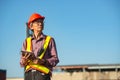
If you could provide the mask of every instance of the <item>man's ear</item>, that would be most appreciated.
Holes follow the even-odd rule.
[[[30,27],[29,27],[32,31],[33,29],[33,25],[34,24],[30,23]]]
[[[30,30],[33,30],[33,28],[34,27],[30,26]]]

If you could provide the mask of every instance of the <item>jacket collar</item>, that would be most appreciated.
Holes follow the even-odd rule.
[[[47,38],[45,37],[47,36],[42,33],[40,36],[39,40],[43,39]],[[33,33],[32,38],[32,40],[35,39],[35,35]]]

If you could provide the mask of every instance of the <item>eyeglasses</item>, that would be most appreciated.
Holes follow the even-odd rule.
[[[38,26],[43,26],[43,23],[39,22],[35,22],[32,24],[36,24]]]

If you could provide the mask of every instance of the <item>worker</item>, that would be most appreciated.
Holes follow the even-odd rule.
[[[29,37],[24,40],[23,45],[21,50],[21,54],[20,63],[21,67],[24,67],[25,71],[25,76],[24,74],[25,80],[51,80],[52,70],[53,72],[53,67],[54,67],[58,64],[59,60],[57,52],[56,45],[54,38],[50,36],[46,35],[43,33],[44,25],[44,21],[45,17],[40,14],[36,13],[33,13],[30,17],[27,24],[29,29],[33,32],[32,36]]]

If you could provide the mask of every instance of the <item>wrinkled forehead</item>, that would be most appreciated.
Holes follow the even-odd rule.
[[[32,23],[37,22],[43,23],[44,20],[42,19],[37,19],[33,21],[32,22]]]

